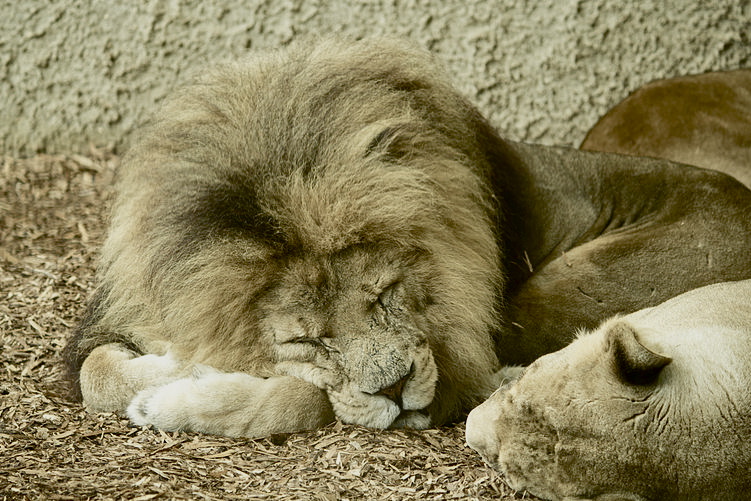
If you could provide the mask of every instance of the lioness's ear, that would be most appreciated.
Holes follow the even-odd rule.
[[[611,359],[615,373],[620,380],[633,385],[646,385],[654,383],[663,368],[671,362],[671,358],[658,354],[648,349],[638,340],[636,330],[625,322],[616,322],[610,326],[605,334],[607,342],[607,355]]]

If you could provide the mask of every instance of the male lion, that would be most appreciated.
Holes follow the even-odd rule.
[[[746,500],[751,486],[751,280],[709,285],[680,295],[658,306],[606,321],[594,332],[584,333],[566,348],[536,360],[517,381],[504,387],[470,413],[467,422],[467,442],[503,473],[512,487],[552,500]]]
[[[125,412],[137,423],[230,435],[259,436],[320,426],[334,418],[375,427],[407,426],[421,428],[456,420],[495,390],[500,363],[527,362],[568,342],[578,327],[591,326],[614,313],[649,306],[698,285],[748,276],[751,269],[751,193],[729,177],[663,162],[523,145],[503,141],[474,108],[450,86],[433,57],[401,40],[368,40],[352,43],[333,41],[298,46],[215,68],[171,96],[135,140],[120,169],[110,231],[102,252],[98,286],[84,320],[65,351],[87,408]]]

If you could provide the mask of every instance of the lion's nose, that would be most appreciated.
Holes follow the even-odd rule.
[[[402,393],[405,385],[412,375],[414,371],[414,364],[412,364],[407,374],[402,377],[394,383],[389,386],[383,388],[374,394],[384,396],[397,403],[402,408]]]

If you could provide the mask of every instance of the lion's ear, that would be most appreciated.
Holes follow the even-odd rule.
[[[605,335],[607,342],[607,355],[610,359],[617,377],[626,383],[633,385],[648,385],[654,383],[663,369],[670,363],[672,359],[649,350],[638,340],[637,333],[632,326],[624,322],[617,322],[610,325]]]

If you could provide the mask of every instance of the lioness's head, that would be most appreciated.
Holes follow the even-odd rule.
[[[143,347],[160,335],[168,338],[183,357],[229,370],[243,370],[259,375],[288,374],[302,378],[327,391],[337,415],[345,421],[379,427],[402,425],[420,427],[453,419],[486,396],[496,361],[492,336],[497,327],[497,293],[503,278],[496,232],[499,215],[490,187],[491,165],[488,142],[499,141],[482,117],[445,80],[441,69],[427,52],[388,39],[349,43],[330,42],[303,45],[219,67],[170,98],[138,138],[123,163],[112,230],[103,253],[103,286],[113,326],[126,317]]]
[[[655,466],[649,445],[637,430],[638,419],[646,412],[661,371],[671,360],[647,349],[637,341],[630,326],[622,322],[614,322],[598,333],[580,338],[562,350],[543,356],[526,368],[519,379],[502,387],[485,402],[470,413],[467,420],[467,441],[490,464],[503,473],[509,485],[516,490],[529,492],[544,499],[643,500],[643,483],[648,483]]]
[[[748,388],[751,371],[751,302],[751,280],[716,284],[689,291],[660,305],[606,321],[596,331],[584,333],[564,349],[541,357],[528,367],[518,380],[508,384],[471,412],[467,420],[467,442],[505,476],[510,486],[550,500],[586,499],[599,500],[709,500],[746,499],[751,483],[748,473],[751,463],[751,399]]]

